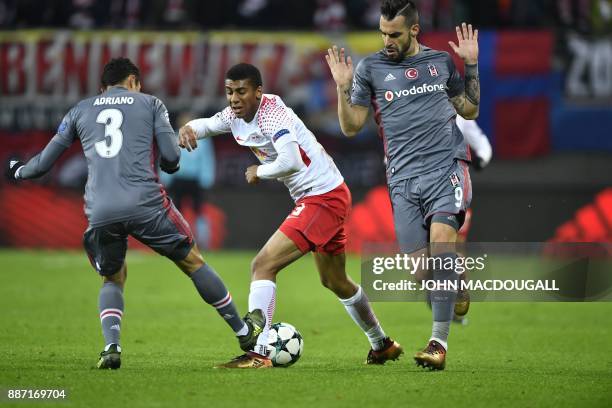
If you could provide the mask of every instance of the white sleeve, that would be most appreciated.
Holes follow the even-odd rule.
[[[475,120],[467,120],[458,115],[457,116],[457,124],[460,130],[461,131],[470,147],[474,150],[477,156],[481,158],[483,162],[483,166],[486,166],[490,161],[492,157],[492,147],[487,137],[478,125]]]
[[[231,133],[231,121],[234,114],[229,107],[209,118],[203,118],[192,120],[185,125],[192,127],[196,133],[198,139],[201,139],[220,134]]]
[[[257,171],[257,177],[264,179],[275,179],[293,174],[301,170],[305,165],[302,160],[297,142],[294,141],[284,144],[277,150],[278,156],[274,162],[258,166]]]

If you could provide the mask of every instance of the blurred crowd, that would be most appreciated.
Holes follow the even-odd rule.
[[[77,29],[203,29],[299,29],[306,30],[339,31],[350,29],[374,29],[378,27],[380,0],[226,0],[220,1],[200,0],[0,0],[0,25],[1,29],[52,27],[69,27]],[[457,21],[469,21],[480,27],[511,28],[568,27],[586,34],[612,32],[612,0],[418,0],[422,29],[427,30],[450,30]]]

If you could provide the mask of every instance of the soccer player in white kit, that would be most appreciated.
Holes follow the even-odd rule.
[[[312,250],[322,284],[336,294],[354,321],[365,333],[371,345],[366,364],[380,364],[399,358],[403,351],[400,345],[385,334],[376,317],[363,290],[347,276],[345,268],[346,221],[351,207],[351,194],[334,162],[299,118],[277,95],[263,94],[261,74],[255,66],[243,63],[234,66],[227,71],[225,86],[229,107],[211,117],[193,120],[179,130],[179,145],[189,150],[197,147],[197,139],[231,132],[237,144],[250,148],[262,164],[248,167],[245,175],[248,183],[255,184],[261,179],[277,179],[285,184],[297,205],[252,261],[251,267],[252,279],[249,297],[249,311],[264,310],[266,323],[254,349],[220,366],[226,368],[264,368],[273,366],[267,352],[268,334],[275,308],[276,276],[279,271]]]

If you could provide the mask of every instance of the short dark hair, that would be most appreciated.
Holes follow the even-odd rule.
[[[104,67],[101,79],[101,84],[103,88],[121,83],[130,75],[135,75],[137,81],[140,82],[140,73],[139,69],[130,59],[121,57],[122,58],[112,58]]]
[[[251,64],[245,63],[240,63],[233,66],[227,71],[226,75],[226,79],[234,81],[248,79],[252,84],[256,88],[262,85],[262,79],[261,74],[258,68]]]
[[[387,20],[392,20],[399,15],[405,16],[406,20],[406,24],[409,26],[417,24],[419,19],[418,12],[416,5],[413,1],[409,0],[383,0],[381,7],[381,13],[383,17]]]

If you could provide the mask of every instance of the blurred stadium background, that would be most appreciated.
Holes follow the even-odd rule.
[[[13,155],[29,158],[48,142],[65,112],[80,99],[98,93],[100,70],[111,56],[128,56],[141,68],[143,91],[156,95],[168,105],[175,128],[189,116],[211,115],[226,106],[223,83],[225,69],[241,60],[255,64],[263,71],[265,92],[278,94],[299,114],[336,161],[353,193],[354,209],[350,227],[351,248],[358,252],[361,242],[391,240],[393,235],[384,183],[381,145],[374,123],[351,141],[342,136],[337,120],[335,88],[324,59],[325,49],[333,43],[347,47],[356,61],[382,47],[378,32],[379,2],[375,0],[227,0],[219,2],[188,0],[0,0],[0,160]],[[478,122],[493,144],[494,159],[487,169],[472,173],[474,187],[472,241],[612,241],[612,0],[420,0],[422,43],[448,51],[455,23],[467,20],[480,28],[480,67],[483,104]],[[244,180],[244,171],[256,158],[235,144],[231,137],[218,136],[196,162],[207,164],[202,168],[193,163],[182,177],[194,179],[204,198],[194,203],[189,194],[182,200],[181,209],[197,231],[204,249],[254,249],[261,246],[293,206],[283,184],[269,182],[251,188]],[[75,144],[43,180],[16,185],[2,181],[0,185],[0,247],[79,249],[86,222],[82,210],[82,191],[87,171],[79,144]],[[179,182],[164,179],[175,186],[174,194],[180,194]]]

